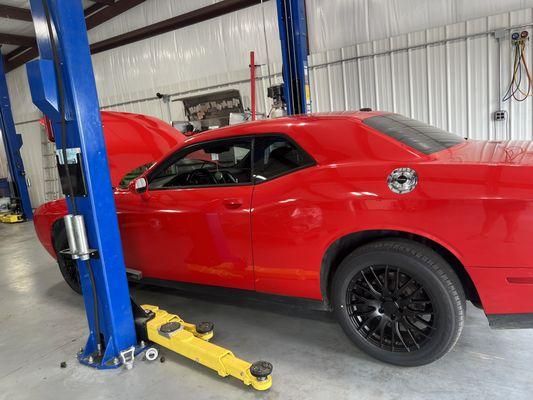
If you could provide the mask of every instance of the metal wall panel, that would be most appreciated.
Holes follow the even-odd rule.
[[[307,0],[311,48],[310,71],[313,111],[352,110],[364,107],[392,111],[423,120],[461,135],[481,139],[533,139],[533,101],[504,103],[501,107],[508,112],[508,121],[494,122],[491,115],[500,108],[500,100],[510,79],[511,47],[508,37],[499,44],[491,32],[497,29],[533,23],[533,10],[527,9],[461,22],[469,18],[501,11],[532,6],[533,0],[434,0]],[[170,94],[177,98],[232,88],[240,89],[245,107],[249,106],[248,51],[255,49],[261,65],[267,61],[263,34],[261,6],[254,6],[239,12],[96,55],[93,60],[101,105],[106,109],[143,113],[165,119],[183,120],[183,111],[178,102],[173,101],[170,116],[163,102],[154,98],[155,92]],[[34,207],[43,202],[45,189],[39,174],[41,157],[40,128],[36,122],[40,115],[32,104],[24,68],[19,68],[7,75],[15,119],[24,138],[23,156],[32,181],[30,191]],[[89,32],[91,40],[96,41],[133,28],[178,14],[219,0],[182,0],[153,0],[124,14],[113,23],[103,25]],[[266,29],[274,82],[280,82],[281,68],[275,2],[265,2]],[[265,93],[269,84],[266,67],[262,66],[258,72],[258,111],[268,114],[271,104]],[[528,48],[528,58],[533,66],[532,53]]]
[[[21,151],[22,158],[23,158],[31,204],[34,207],[43,203],[45,199],[45,194],[44,185],[45,179],[43,167],[43,162],[41,150],[42,143],[41,134],[41,127],[39,122],[30,122],[32,123],[20,124],[16,126],[17,133],[22,134],[23,144]]]
[[[510,81],[512,62],[512,51],[509,27],[519,31],[527,28],[532,35],[533,9],[526,9],[406,34],[387,39],[379,40],[312,55],[310,59],[310,76],[312,92],[312,110],[316,112],[350,110],[367,107],[379,110],[397,112],[427,122],[465,137],[476,139],[508,139],[533,140],[533,101],[531,97],[522,102],[513,101],[500,103]],[[494,121],[493,113],[500,109],[507,110],[508,117],[507,121]],[[508,35],[499,44],[493,32],[505,28]],[[533,63],[533,55],[528,41],[527,56],[531,67]]]
[[[310,52],[316,53],[360,43],[392,37],[434,27],[443,26],[501,13],[533,7],[533,0],[306,0],[308,20]]]

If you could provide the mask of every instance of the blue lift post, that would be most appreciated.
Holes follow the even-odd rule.
[[[138,351],[134,321],[110,176],[109,172],[96,88],[90,54],[85,21],[81,0],[30,0],[40,58],[26,65],[33,101],[40,110],[51,120],[57,148],[62,150],[65,145],[69,168],[81,170],[86,193],[67,196],[69,212],[84,216],[89,247],[96,250],[87,262],[77,261],[90,333],[85,348],[77,355],[80,362],[96,368],[112,368],[128,362],[122,356]],[[98,342],[103,344],[102,353],[98,356]],[[70,173],[71,180],[76,181],[79,174]],[[66,144],[62,140],[63,128],[66,130]],[[60,107],[64,98],[64,119]],[[99,319],[95,318],[95,298]],[[91,269],[94,274],[94,287],[91,282]],[[54,63],[54,50],[57,56],[58,65]],[[56,33],[50,38],[49,29]],[[99,321],[99,332],[94,324]],[[96,288],[96,297],[91,293]],[[48,15],[51,22],[47,22]]]
[[[278,20],[280,35],[283,64],[284,94],[287,105],[288,115],[305,114],[311,112],[311,105],[309,81],[308,66],[308,47],[307,24],[305,4],[305,0],[277,0]]]
[[[16,133],[12,112],[4,68],[4,61],[0,52],[0,130],[2,133],[3,140],[15,193],[12,193],[12,197],[18,198],[23,216],[27,220],[33,219],[33,214],[26,181],[24,166],[20,151],[23,143],[20,135]]]

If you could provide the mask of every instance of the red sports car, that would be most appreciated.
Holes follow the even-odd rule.
[[[353,112],[291,117],[243,124],[210,131],[187,138],[157,119],[133,114],[102,113],[126,265],[146,282],[181,282],[238,289],[317,301],[333,310],[347,335],[363,350],[380,360],[399,365],[419,365],[435,361],[453,348],[463,328],[466,299],[483,308],[493,327],[533,327],[533,143],[468,140],[400,115],[378,112]],[[54,258],[67,244],[61,217],[67,212],[64,199],[42,205],[35,213],[35,225],[39,239]],[[80,291],[75,264],[60,256],[58,262],[65,280],[75,291]]]

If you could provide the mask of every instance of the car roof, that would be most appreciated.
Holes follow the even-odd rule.
[[[185,144],[192,144],[200,142],[239,135],[243,135],[259,133],[273,133],[284,127],[309,122],[315,122],[337,120],[353,121],[360,122],[368,118],[388,114],[387,112],[377,111],[341,111],[339,112],[331,112],[315,113],[304,115],[289,116],[243,123],[210,130],[195,134],[189,137],[185,140]]]

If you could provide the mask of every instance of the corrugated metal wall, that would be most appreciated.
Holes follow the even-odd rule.
[[[500,108],[499,100],[510,77],[511,46],[508,36],[499,45],[492,32],[497,29],[533,24],[533,12],[529,8],[444,26],[440,24],[518,7],[532,7],[533,0],[475,0],[467,2],[454,0],[307,0],[311,51],[315,53],[310,57],[313,111],[355,110],[363,106],[398,112],[433,124],[464,136],[483,139],[496,138],[533,139],[533,101],[505,103],[502,107],[509,113],[507,122],[493,122],[492,113]],[[105,109],[142,113],[168,120],[179,120],[185,118],[179,102],[172,102],[170,115],[163,101],[153,98],[156,92],[172,94],[174,99],[230,88],[239,89],[246,107],[250,105],[248,51],[257,50],[257,63],[266,64],[261,6],[255,6],[235,13],[96,55],[93,62],[101,106]],[[41,163],[42,155],[39,124],[34,121],[41,116],[32,104],[24,67],[7,74],[15,121],[24,141],[23,156],[31,183],[30,194],[34,207],[45,201],[45,187]],[[214,0],[151,0],[90,32],[92,42],[218,1]],[[275,2],[265,2],[266,32],[274,82],[280,82],[280,55]],[[258,69],[258,111],[269,113],[270,103],[266,96],[268,82],[266,66]],[[417,32],[406,33],[417,27],[431,27]],[[359,44],[332,50],[347,43]],[[531,64],[532,52],[527,50]],[[374,41],[361,43],[366,38]]]
[[[351,110],[363,107],[396,112],[421,120],[466,137],[478,139],[533,139],[533,102],[531,98],[521,103],[513,101],[500,104],[500,100],[509,84],[512,52],[509,34],[499,43],[493,31],[514,27],[518,30],[529,29],[533,20],[533,9],[527,9],[441,27],[434,28],[312,55],[310,62],[313,112]],[[508,121],[494,121],[493,113],[501,108],[508,112]],[[527,58],[533,66],[533,55],[528,44]]]
[[[383,39],[435,27],[449,25],[474,19],[533,7],[533,0],[306,0],[309,30],[309,40],[311,52],[316,53],[360,43]]]
[[[156,98],[153,93],[149,93],[149,97],[139,100],[131,100],[129,95],[124,95],[123,98],[101,99],[101,106],[103,110],[108,110],[139,113],[151,115],[166,121],[172,120],[177,121],[186,119],[180,98],[190,97],[207,93],[231,89],[238,90],[241,94],[244,107],[249,108],[251,104],[250,93],[250,74],[249,69],[245,69],[212,76],[204,78],[167,86],[163,93],[171,96],[170,113],[166,104],[161,100]],[[276,63],[271,66],[271,79],[269,80],[266,66],[259,66],[256,71],[256,104],[258,113],[266,115],[270,111],[271,103],[267,96],[267,89],[271,83],[276,84],[282,83],[281,65]],[[109,102],[110,100],[119,101],[116,103]]]

